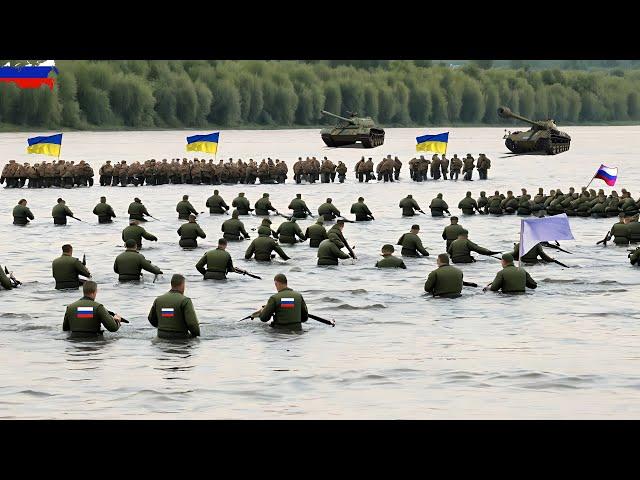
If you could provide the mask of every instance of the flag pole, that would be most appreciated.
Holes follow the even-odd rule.
[[[518,264],[518,268],[521,268],[522,259],[522,255],[521,253],[523,249],[522,240],[523,242],[523,229],[524,221],[522,218],[521,220],[520,237],[519,250],[518,254],[519,254]]]
[[[596,170],[596,174],[593,175],[590,181],[585,188],[588,189],[588,188],[592,182],[593,180],[594,178],[595,180],[595,175],[597,174],[599,169],[602,168],[603,165],[601,163],[601,165],[597,171]]]

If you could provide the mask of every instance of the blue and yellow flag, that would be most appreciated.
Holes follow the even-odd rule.
[[[28,138],[28,142],[27,153],[41,154],[59,157],[61,148],[62,137],[62,133],[50,136],[41,136]]]
[[[416,147],[416,151],[432,152],[441,154],[446,153],[448,143],[448,139],[449,131],[444,133],[433,135],[425,135],[417,137],[416,138],[417,143]]]
[[[187,137],[187,142],[186,151],[198,151],[216,154],[219,141],[220,132],[216,132],[211,134],[201,135],[196,135]]]

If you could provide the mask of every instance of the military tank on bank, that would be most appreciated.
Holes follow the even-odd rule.
[[[567,133],[558,130],[557,126],[552,119],[544,121],[534,121],[526,118],[514,113],[507,107],[501,107],[496,111],[500,117],[505,119],[514,118],[529,124],[532,126],[529,130],[522,132],[518,131],[512,132],[506,137],[505,144],[508,149],[514,153],[531,153],[538,152],[553,155],[569,150],[571,138]]]
[[[322,114],[337,118],[339,121],[334,127],[322,129],[320,133],[325,144],[330,147],[337,147],[354,144],[360,141],[365,148],[371,148],[383,145],[385,133],[383,129],[376,127],[375,122],[369,117],[358,117],[356,112],[349,112],[350,118],[343,117],[324,110],[321,110]]]

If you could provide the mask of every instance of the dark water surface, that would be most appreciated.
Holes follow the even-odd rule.
[[[7,264],[25,284],[19,290],[0,292],[0,418],[583,418],[640,417],[638,269],[630,267],[625,248],[594,246],[614,221],[570,218],[576,241],[562,243],[573,255],[550,253],[573,268],[540,265],[528,269],[540,285],[535,292],[513,298],[466,288],[461,299],[432,299],[423,294],[424,279],[445,247],[440,235],[448,220],[428,217],[401,218],[397,203],[410,192],[424,209],[439,191],[454,208],[466,192],[530,189],[585,185],[600,163],[620,167],[619,188],[627,187],[637,199],[640,177],[636,155],[640,148],[640,127],[574,127],[566,130],[573,136],[572,150],[556,157],[503,157],[502,129],[482,128],[452,129],[449,155],[485,152],[494,162],[487,181],[431,182],[416,184],[409,182],[407,161],[414,155],[414,137],[424,130],[389,128],[385,145],[374,150],[323,148],[316,130],[226,131],[221,134],[220,156],[259,160],[266,155],[292,163],[300,154],[346,161],[350,170],[363,153],[377,160],[388,153],[399,155],[404,164],[401,183],[387,184],[356,184],[350,171],[345,185],[219,186],[228,204],[242,190],[253,204],[265,191],[281,212],[299,191],[313,212],[329,195],[345,214],[361,194],[378,220],[369,224],[347,224],[345,234],[360,259],[344,261],[339,267],[316,267],[316,252],[305,244],[283,247],[292,260],[265,265],[242,259],[249,242],[229,244],[236,265],[262,275],[263,281],[232,274],[224,283],[202,281],[193,265],[220,235],[221,216],[202,215],[199,221],[208,237],[195,252],[178,248],[176,204],[186,192],[199,211],[214,187],[188,186],[29,190],[0,190],[0,264]],[[100,287],[98,300],[132,321],[100,341],[70,341],[61,329],[65,306],[81,296],[78,292],[55,292],[50,265],[64,243],[73,243],[76,257],[86,253],[88,265]],[[63,159],[91,161],[96,171],[103,160],[139,160],[184,157],[184,137],[194,132],[64,133]],[[142,253],[166,273],[154,284],[148,274],[141,285],[119,285],[112,269],[114,258],[122,251],[120,233],[127,224],[126,207],[138,195],[158,221],[145,225],[160,241],[146,242]],[[201,323],[202,337],[189,343],[158,341],[146,318],[154,298],[167,290],[173,272],[187,275],[187,295],[193,299]],[[338,321],[334,329],[310,320],[301,335],[277,332],[257,321],[237,321],[263,304],[274,289],[271,277],[280,271],[286,274],[292,287],[302,292],[313,313]],[[494,250],[509,251],[518,237],[519,219],[514,216],[495,218],[477,216],[460,219],[474,242]],[[394,243],[414,223],[420,223],[422,240],[432,257],[407,261],[406,271],[381,271],[374,268],[382,243]],[[40,157],[24,154],[26,134],[0,134],[0,159],[36,162]],[[500,268],[498,260],[481,256],[475,264],[462,266],[466,280],[486,285]],[[72,222],[66,227],[54,227],[49,211],[61,195],[76,215],[90,224]],[[11,208],[25,196],[37,220],[25,229],[11,226]],[[114,224],[101,227],[90,211],[104,194],[119,216]],[[260,219],[246,216],[243,220],[253,238]],[[303,231],[314,220],[300,221]],[[601,181],[592,186],[610,191]]]

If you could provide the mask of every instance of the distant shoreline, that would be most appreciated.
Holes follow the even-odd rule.
[[[249,131],[258,130],[318,130],[332,126],[330,125],[319,125],[313,126],[303,125],[279,126],[247,125],[231,127],[208,126],[193,128],[182,127],[172,128],[109,127],[90,129],[53,129],[45,127],[0,124],[0,133],[12,133],[44,131],[71,132],[86,132],[90,133],[105,132],[134,132],[191,131],[195,132],[204,131],[245,130]],[[510,130],[528,130],[527,124],[521,125],[490,124],[478,123],[476,124],[460,124],[417,126],[387,125],[381,128],[434,129],[457,128],[500,128]],[[640,126],[640,121],[619,121],[613,122],[567,124],[559,125],[559,129],[574,127],[630,126]]]

